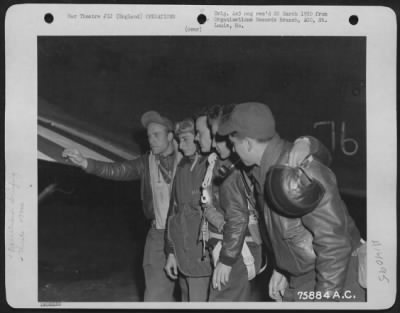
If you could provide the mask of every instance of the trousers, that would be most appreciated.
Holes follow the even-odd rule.
[[[208,301],[209,288],[210,284],[210,276],[200,277],[189,277],[179,273],[179,284],[181,291],[181,302],[204,302]]]
[[[252,282],[248,280],[248,274],[246,266],[243,261],[243,258],[240,256],[237,261],[233,264],[227,284],[221,286],[221,290],[215,289],[210,285],[210,293],[209,300],[210,302],[235,301],[251,301],[251,288],[250,283]],[[254,258],[255,262],[255,267],[256,273],[260,270],[262,258],[261,246],[253,243],[249,243],[248,245],[251,252]]]
[[[152,226],[147,234],[144,251],[143,264],[145,283],[144,301],[150,301],[155,302],[159,301],[168,302],[175,301],[174,296],[174,291],[176,282],[169,278],[164,270],[164,268],[166,261],[166,256],[164,250],[164,241],[165,229],[156,229]]]
[[[314,293],[310,298],[310,292],[314,292],[315,282],[315,271],[312,271],[306,274],[296,277],[289,277],[289,285],[285,290],[283,298],[283,302],[304,301],[329,301],[352,302],[366,302],[366,290],[361,287],[358,281],[358,256],[352,256],[350,259],[343,292],[339,295],[335,295],[331,298],[328,299],[323,297],[323,293],[321,299],[316,299]]]

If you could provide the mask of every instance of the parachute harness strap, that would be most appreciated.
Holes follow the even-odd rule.
[[[208,191],[210,186],[212,182],[213,171],[217,158],[216,153],[211,153],[208,157],[208,165],[204,179],[201,186],[202,190],[201,199],[200,199],[202,206],[202,211],[201,234],[201,238],[203,251],[202,256],[203,261],[206,257],[206,244],[209,238],[208,222],[205,216],[205,212],[207,205],[212,203],[211,199],[212,195]]]
[[[208,156],[208,167],[204,178],[202,184],[202,189],[201,204],[205,204],[210,201],[209,196],[206,189],[211,185],[212,178],[213,174],[213,171],[217,157],[218,156],[214,153],[213,153]]]

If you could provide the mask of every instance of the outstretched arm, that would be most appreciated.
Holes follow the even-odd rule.
[[[63,151],[62,156],[67,158],[74,164],[82,168],[87,172],[103,178],[121,181],[140,179],[144,172],[145,164],[144,160],[145,156],[142,156],[135,159],[123,162],[104,162],[91,159],[84,156],[79,150],[75,149],[67,149]]]

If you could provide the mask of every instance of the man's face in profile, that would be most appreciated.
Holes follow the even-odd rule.
[[[169,134],[167,128],[163,125],[155,123],[150,123],[147,128],[147,132],[149,144],[153,154],[157,155],[162,153],[166,151],[168,149],[170,141]]]
[[[196,121],[195,125],[196,127],[196,135],[195,140],[199,143],[200,149],[202,153],[206,153],[210,152],[212,143],[210,129],[208,128],[207,121],[207,117],[205,116],[200,116]]]

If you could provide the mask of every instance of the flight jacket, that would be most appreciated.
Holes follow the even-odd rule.
[[[88,167],[84,170],[88,173],[104,178],[119,181],[123,181],[140,180],[140,190],[142,205],[145,217],[152,221],[155,217],[153,205],[153,198],[150,179],[149,162],[149,153],[146,153],[132,160],[121,162],[116,162],[112,163],[95,160],[88,158]],[[179,158],[179,155],[176,152],[166,157]]]
[[[261,165],[254,168],[252,174],[255,186],[257,205],[258,209],[264,214],[266,230],[268,235],[268,243],[273,253],[275,266],[277,270],[290,276],[298,276],[314,270],[316,274],[315,290],[332,295],[335,291],[342,292],[350,259],[352,252],[360,246],[360,234],[339,193],[335,175],[326,165],[330,160],[330,155],[327,149],[314,138],[309,137],[311,144],[311,153],[317,161],[308,170],[310,174],[322,184],[326,192],[316,208],[311,212],[299,218],[289,218],[281,215],[268,205],[264,194],[264,187],[265,178],[270,168],[275,165],[287,163],[293,144],[281,139],[277,134],[268,145],[262,157]]]

